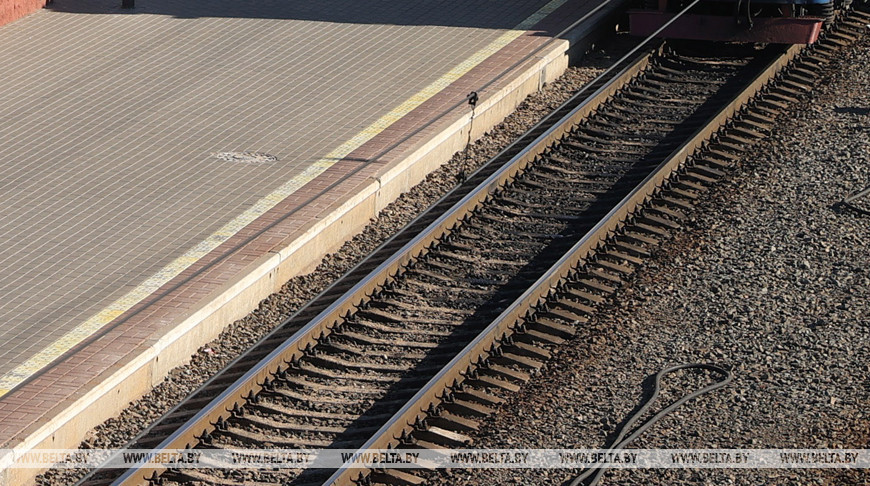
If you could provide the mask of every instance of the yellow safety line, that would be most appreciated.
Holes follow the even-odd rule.
[[[252,222],[339,161],[445,88],[518,37],[568,0],[552,0],[515,27],[506,32],[399,105],[275,190],[258,201],[251,207],[148,278],[132,290],[62,336],[11,371],[0,377],[0,397],[66,352],[149,296]]]

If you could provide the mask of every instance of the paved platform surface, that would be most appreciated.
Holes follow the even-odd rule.
[[[0,28],[0,238],[0,446],[13,446],[52,409],[78,398],[112,367],[122,366],[135,349],[154,345],[180,317],[269,254],[277,252],[330,210],[353,199],[355,190],[404,154],[387,151],[406,143],[413,150],[453,120],[443,112],[532,52],[590,5],[562,0],[506,0],[495,5],[485,0],[400,2],[331,0],[322,2],[209,0],[203,1],[137,0],[135,10],[120,10],[119,2],[56,0],[52,7]]]
[[[0,294],[5,296],[0,307],[0,376],[5,375],[69,330],[90,319],[220,229],[228,234],[248,222],[234,220],[272,193],[293,191],[281,186],[292,180],[295,188],[311,179],[310,167],[394,107],[528,17],[545,2],[513,1],[495,13],[483,2],[415,2],[395,11],[389,2],[189,2],[140,0],[132,15],[113,7],[117,2],[79,2],[58,0],[55,10],[42,12],[0,30],[0,64],[5,68],[0,84],[0,171],[6,174],[0,187]],[[248,162],[218,157],[223,152],[260,152],[278,159]]]

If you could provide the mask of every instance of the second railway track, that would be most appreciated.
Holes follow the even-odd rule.
[[[382,248],[145,432],[131,448],[299,448],[384,449],[403,442],[420,447],[462,444],[462,434],[501,400],[499,393],[514,390],[550,356],[547,347],[569,336],[647,253],[646,246],[665,236],[704,186],[721,175],[734,145],[760,136],[780,105],[792,98],[813,65],[824,61],[824,43],[813,54],[794,48],[663,46],[638,57],[611,80],[592,85],[593,96],[581,93],[500,157],[507,163],[491,164]],[[248,472],[219,469],[189,470],[148,466],[120,472],[100,472],[85,479],[84,484],[213,483],[352,484],[356,481],[415,485],[421,477],[398,471],[288,469]],[[786,88],[759,101],[758,95],[799,56],[798,74],[782,81]],[[839,33],[828,36],[835,43],[860,31],[859,23],[842,22]],[[756,111],[747,113],[743,107],[755,100]],[[731,131],[727,138],[716,137],[728,125]],[[669,183],[679,171],[679,182]]]

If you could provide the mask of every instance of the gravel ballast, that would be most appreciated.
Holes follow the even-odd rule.
[[[870,43],[866,35],[858,45],[841,52],[813,91],[781,118],[771,136],[746,155],[733,175],[710,191],[674,238],[666,243],[572,340],[559,348],[540,374],[499,408],[474,436],[476,448],[562,448],[595,449],[605,447],[619,425],[648,397],[651,376],[667,366],[700,361],[732,369],[735,380],[724,388],[691,401],[650,428],[630,448],[844,448],[867,449],[870,443],[870,215],[860,210],[870,207],[870,196],[854,203],[858,210],[840,205],[843,198],[870,186]],[[870,484],[870,470],[776,469],[625,469],[607,471],[600,484],[741,484],[807,484],[827,485]],[[566,484],[579,472],[565,469],[439,470],[429,484],[459,485]],[[663,393],[652,412],[714,380],[709,373],[681,372],[665,379]]]

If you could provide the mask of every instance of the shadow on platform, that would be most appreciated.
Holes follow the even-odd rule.
[[[57,12],[92,14],[141,14],[164,15],[185,19],[202,18],[237,18],[280,19],[340,23],[402,25],[424,25],[496,29],[511,29],[545,4],[548,0],[494,2],[490,0],[433,0],[411,1],[367,0],[324,0],[315,2],[299,0],[203,0],[189,1],[167,0],[135,0],[135,9],[121,9],[121,0],[55,0],[47,8]]]

